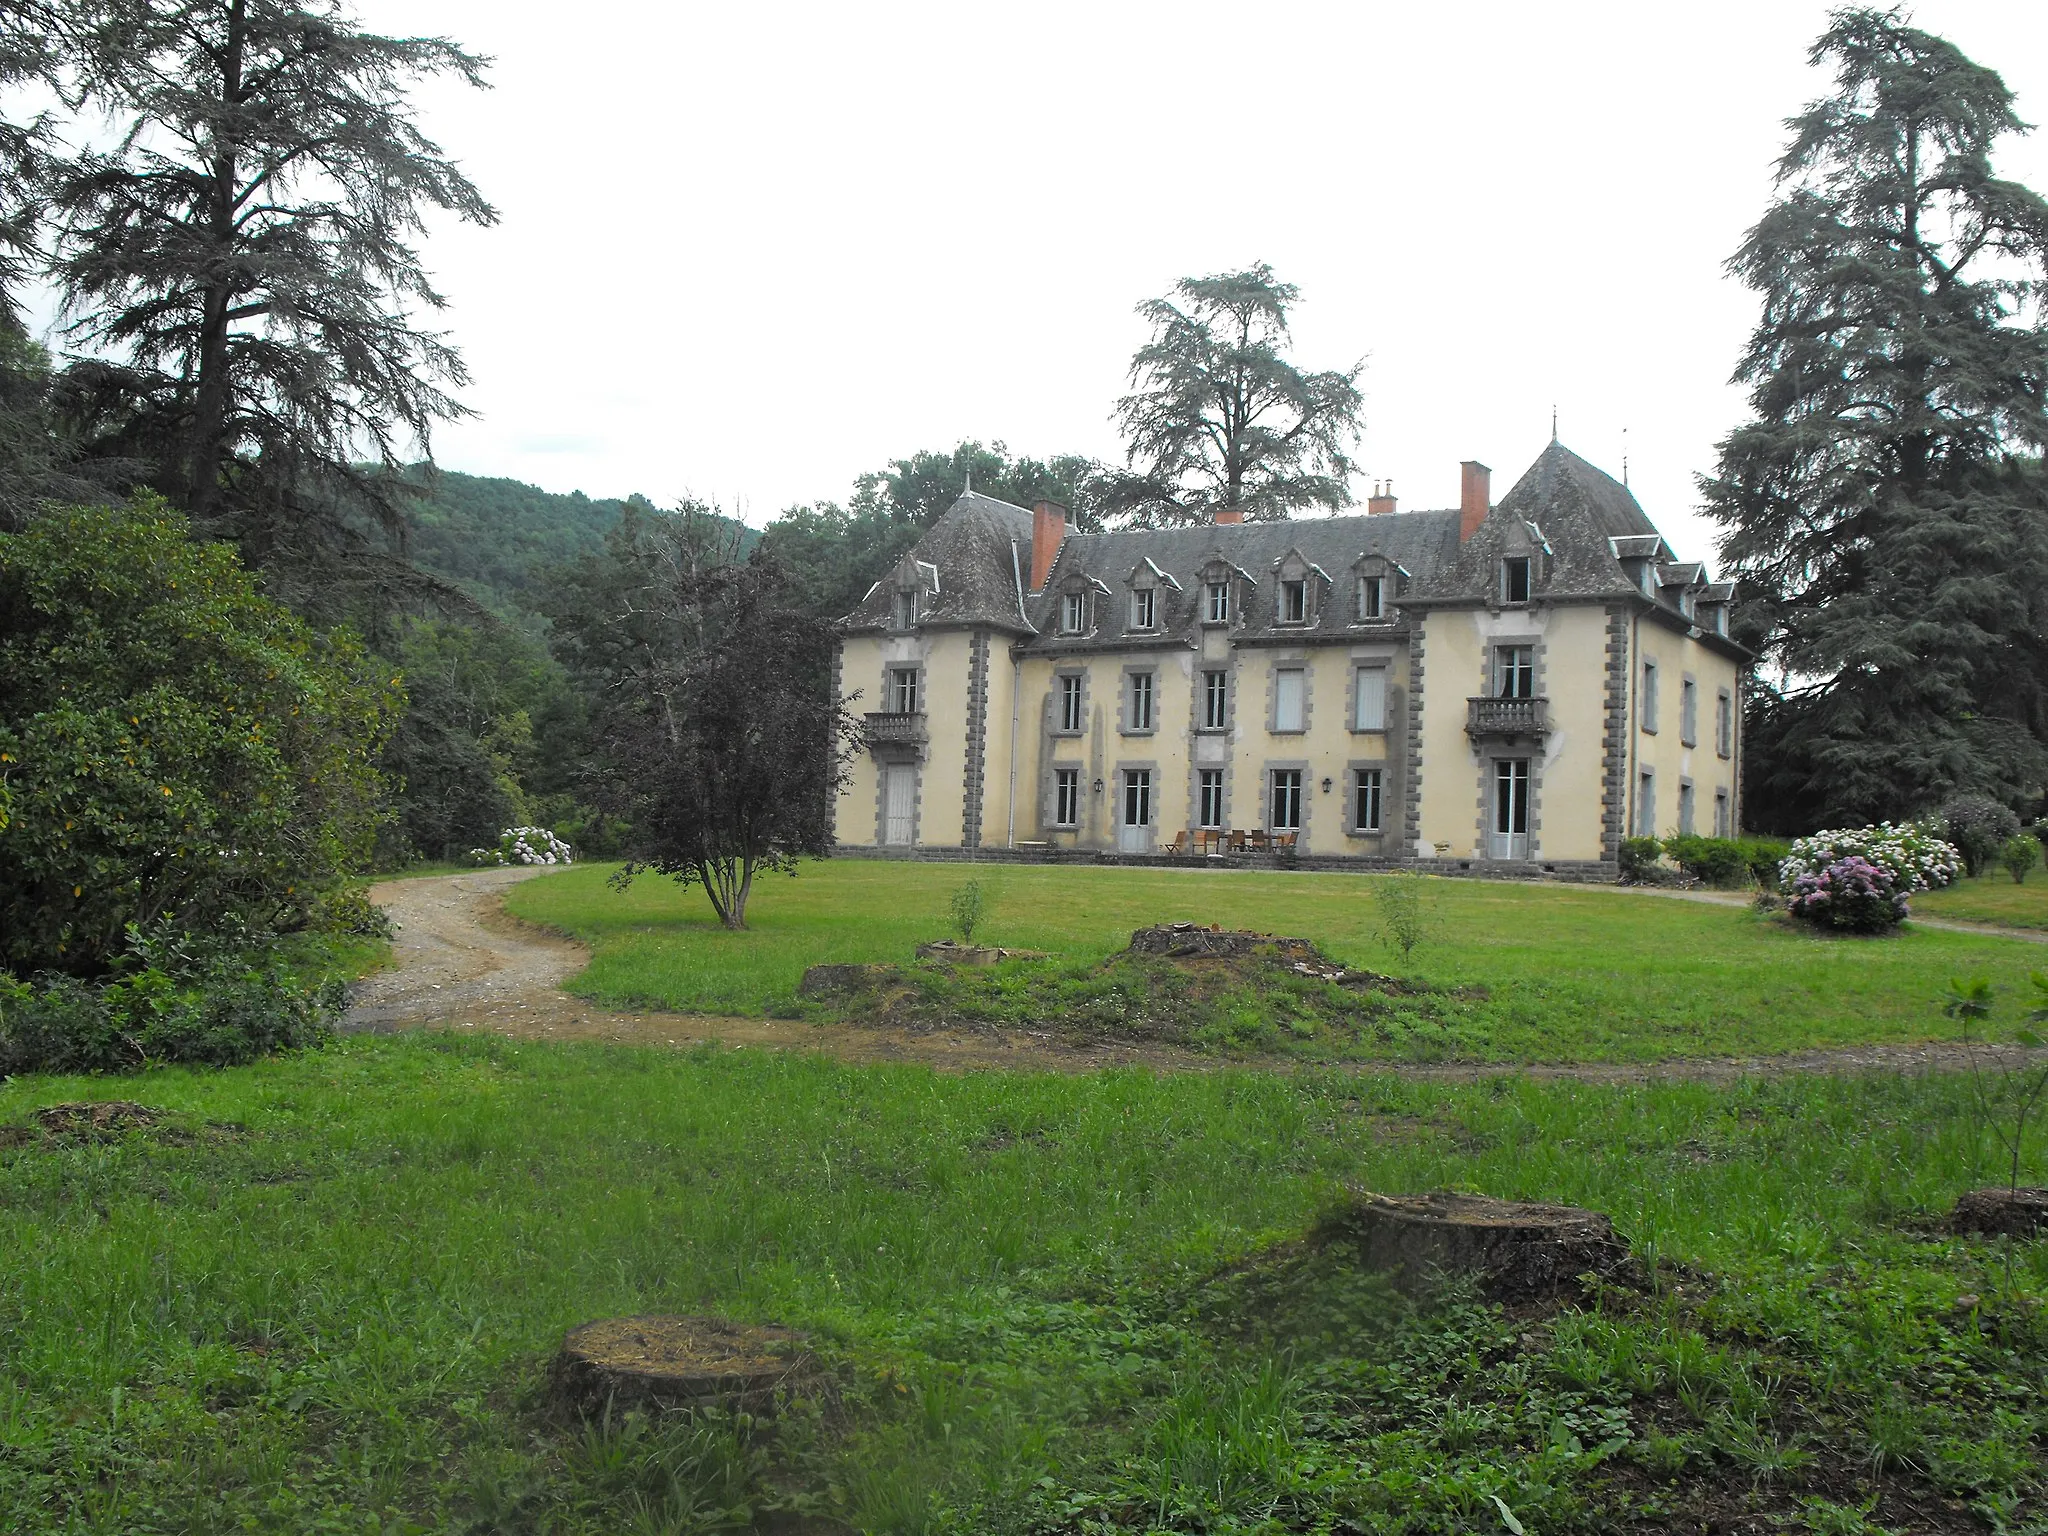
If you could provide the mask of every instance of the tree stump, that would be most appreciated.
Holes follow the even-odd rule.
[[[998,947],[961,944],[949,938],[917,946],[915,951],[916,957],[956,966],[992,966],[1007,960],[1018,959],[1037,960],[1049,958],[1044,952]]]
[[[1958,1234],[2004,1235],[2025,1238],[2034,1236],[2044,1226],[2048,1226],[2048,1189],[2033,1187],[2012,1188],[1994,1187],[1968,1191],[1959,1197],[1949,1219],[1949,1230]]]
[[[587,1413],[644,1405],[683,1408],[715,1407],[757,1413],[773,1410],[778,1393],[801,1386],[812,1366],[804,1334],[772,1325],[745,1325],[718,1318],[657,1315],[596,1320],[568,1333],[552,1370],[552,1385],[559,1399]]]
[[[1501,1201],[1485,1197],[1445,1193],[1416,1196],[1366,1194],[1319,1225],[1321,1241],[1355,1241],[1366,1267],[1388,1272],[1407,1289],[1425,1285],[1439,1275],[1475,1275],[1488,1298],[1503,1301],[1530,1301],[1578,1291],[1581,1274],[1620,1278],[1633,1272],[1631,1254],[1605,1214],[1568,1206]]]

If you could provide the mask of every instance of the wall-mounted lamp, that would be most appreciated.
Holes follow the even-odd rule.
[[[1329,793],[1333,785],[1333,780],[1329,777],[1324,777],[1321,782],[1321,788],[1324,793]]]
[[[1093,780],[1093,791],[1098,795],[1102,793],[1104,788],[1104,782],[1100,777]]]

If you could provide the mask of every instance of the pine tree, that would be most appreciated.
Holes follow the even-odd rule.
[[[1717,470],[1701,481],[1729,571],[1741,584],[1744,637],[1759,649],[1777,682],[1759,690],[1747,748],[1752,814],[1778,829],[1916,813],[1961,788],[2016,801],[2040,789],[2048,675],[2048,492],[2040,457],[2048,438],[2048,338],[2041,305],[2048,268],[2048,202],[1991,171],[1999,139],[2024,130],[2001,77],[1890,12],[1842,10],[1812,48],[1812,62],[1835,69],[1836,91],[1790,122],[1791,142],[1777,168],[1780,193],[1729,265],[1763,299],[1763,313],[1734,378],[1748,387],[1752,418],[1722,441]]]
[[[1209,521],[1219,509],[1238,509],[1251,519],[1281,519],[1307,507],[1335,511],[1351,503],[1349,451],[1361,432],[1361,401],[1356,385],[1363,363],[1344,371],[1304,373],[1282,354],[1290,339],[1287,313],[1300,299],[1296,286],[1278,281],[1269,265],[1261,262],[1244,271],[1179,281],[1172,296],[1146,301],[1137,312],[1152,325],[1153,337],[1134,357],[1129,374],[1134,390],[1119,401],[1115,414],[1126,440],[1126,468],[1105,473],[1095,488],[1103,516],[1145,526]]]
[[[389,38],[361,31],[339,0],[54,0],[71,102],[111,115],[117,133],[56,160],[46,183],[73,358],[61,381],[65,409],[97,454],[132,460],[204,528],[235,533],[256,558],[366,510],[389,529],[401,521],[396,477],[365,473],[359,463],[425,453],[433,425],[467,413],[451,392],[467,379],[459,354],[418,315],[442,307],[414,245],[429,209],[488,226],[497,214],[416,123],[405,93],[416,79],[446,73],[480,86],[485,62],[442,38]]]

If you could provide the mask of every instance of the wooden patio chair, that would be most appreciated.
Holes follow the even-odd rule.
[[[1247,837],[1244,831],[1237,829],[1232,829],[1229,834],[1228,849],[1232,852],[1247,852]]]
[[[1183,829],[1177,831],[1170,848],[1171,853],[1178,855],[1185,854],[1188,849],[1188,832]]]
[[[1268,833],[1262,829],[1253,829],[1248,836],[1250,851],[1255,852],[1263,852],[1268,850],[1270,845]]]

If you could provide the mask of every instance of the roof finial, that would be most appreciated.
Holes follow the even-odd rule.
[[[1624,426],[1622,430],[1622,467],[1623,471],[1622,482],[1625,489],[1629,486],[1628,428]]]
[[[971,464],[966,467],[965,474],[965,494],[972,494],[972,471]]]
[[[1558,443],[1558,419],[1557,406],[1553,402],[1552,415],[1552,436],[1551,441],[1553,445]]]

